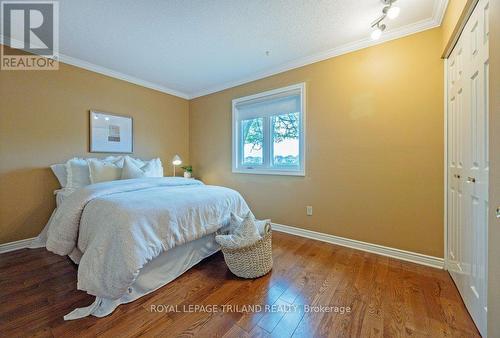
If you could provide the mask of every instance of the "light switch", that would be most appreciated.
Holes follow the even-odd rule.
[[[500,218],[500,208],[499,206],[496,210],[496,217],[499,218]]]

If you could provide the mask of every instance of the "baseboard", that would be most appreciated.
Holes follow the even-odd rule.
[[[30,238],[26,239],[20,240],[17,241],[0,244],[0,254],[21,249],[27,248],[29,247],[31,243],[35,238]]]
[[[413,252],[398,249],[370,243],[355,240],[332,235],[304,229],[299,228],[275,223],[272,223],[272,228],[273,230],[316,240],[351,248],[372,253],[390,257],[423,265],[440,269],[444,269],[444,259]]]
[[[413,252],[398,249],[370,243],[355,240],[337,236],[299,228],[275,223],[272,223],[273,230],[281,232],[321,241],[372,253],[390,257],[423,265],[440,269],[444,269],[444,259]],[[30,238],[22,240],[0,244],[0,254],[21,249],[28,248],[35,238]]]

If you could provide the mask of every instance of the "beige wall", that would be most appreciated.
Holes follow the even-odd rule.
[[[209,183],[226,185],[240,190],[259,217],[270,217],[277,222],[441,257],[443,252],[443,96],[442,65],[437,58],[446,45],[468,0],[450,0],[442,27],[291,71],[187,102],[188,101],[67,65],[55,72],[0,72],[0,243],[31,237],[42,228],[54,206],[53,190],[57,188],[57,183],[48,166],[75,156],[94,156],[88,152],[88,110],[94,108],[134,117],[135,141],[135,156],[145,157],[161,156],[168,175],[170,168],[168,161],[177,152],[188,162],[189,154],[197,176]],[[231,99],[302,81],[307,83],[308,94],[307,115],[307,177],[256,176],[231,173]],[[500,0],[491,0],[490,36],[490,186],[489,257],[500,257],[500,222],[495,216],[495,208],[500,205],[500,64]],[[500,336],[500,287],[500,265],[493,259],[489,259],[489,337]],[[314,217],[305,217],[305,205],[314,205]],[[188,147],[188,124],[190,133],[190,153]]]
[[[209,183],[231,186],[241,191],[259,217],[271,217],[277,222],[441,257],[443,252],[443,187],[443,96],[442,64],[439,56],[468,0],[451,0],[442,27],[291,71],[194,100],[190,102],[128,83],[66,65],[56,72],[0,72],[0,156],[0,243],[33,236],[41,229],[54,205],[52,192],[58,185],[47,166],[76,155],[91,156],[88,152],[88,110],[92,108],[133,116],[135,125],[135,155],[142,157],[160,156],[166,164],[174,153],[179,153],[187,161],[190,154],[197,175]],[[231,173],[231,119],[230,102],[234,98],[302,81],[308,83],[307,177],[256,176]],[[314,205],[314,217],[305,217],[305,205]]]
[[[42,229],[55,205],[53,191],[58,188],[58,183],[49,168],[50,164],[63,162],[74,156],[96,156],[88,153],[89,109],[96,109],[134,117],[134,156],[146,158],[160,156],[164,164],[166,173],[170,175],[170,160],[175,153],[179,153],[188,162],[188,101],[159,92],[78,68],[62,64],[59,71],[0,71],[0,243],[33,237]]]
[[[488,294],[488,337],[500,337],[500,264],[498,259],[500,256],[500,219],[496,217],[496,208],[500,206],[500,0],[490,0],[490,39],[489,46],[490,50],[489,73],[490,81],[489,96],[490,100],[489,121],[490,169],[489,200],[490,208],[488,238],[489,258],[488,275],[489,279]]]
[[[259,218],[270,217],[275,222],[435,256],[443,257],[443,118],[443,66],[440,58],[442,42],[442,29],[434,29],[366,49],[310,65],[190,101],[190,155],[195,174],[207,183],[229,186],[241,192]],[[231,174],[231,99],[300,82],[307,82],[307,175],[303,177]],[[314,207],[314,216],[306,216],[306,204]]]

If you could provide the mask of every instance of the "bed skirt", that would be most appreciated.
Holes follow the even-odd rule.
[[[71,320],[83,318],[92,315],[98,317],[103,317],[110,314],[121,304],[129,303],[162,287],[174,280],[202,260],[214,254],[220,250],[220,246],[215,242],[215,234],[211,234],[194,241],[179,246],[165,252],[148,263],[142,268],[134,284],[128,288],[127,293],[118,299],[109,299],[97,297],[93,303],[89,306],[75,309],[63,317],[66,320]]]

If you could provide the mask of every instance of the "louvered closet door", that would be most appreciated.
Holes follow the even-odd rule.
[[[488,156],[488,80],[489,33],[488,28],[489,0],[480,0],[468,22],[448,62],[448,177],[448,268],[460,292],[469,311],[482,334],[486,336],[487,301],[487,226],[488,204],[488,173],[489,169]]]

